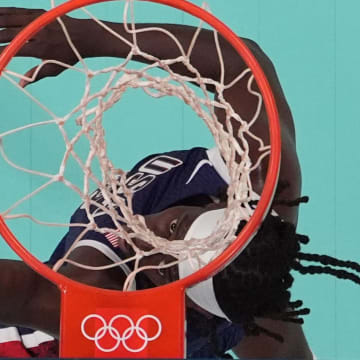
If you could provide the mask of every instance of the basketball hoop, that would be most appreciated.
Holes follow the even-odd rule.
[[[231,239],[223,246],[222,253],[195,273],[183,279],[154,289],[123,292],[94,288],[71,280],[44,265],[23,246],[14,235],[6,223],[10,212],[0,212],[0,233],[15,252],[33,269],[57,285],[61,292],[60,357],[123,357],[184,358],[185,343],[184,339],[185,327],[185,289],[214,275],[228,264],[248,243],[256,232],[271,205],[279,174],[281,145],[278,117],[275,101],[268,82],[257,61],[241,40],[223,23],[207,11],[186,1],[170,0],[138,0],[156,3],[179,9],[198,18],[208,24],[234,47],[250,69],[259,87],[269,120],[269,129],[271,150],[268,162],[268,171],[264,187],[256,209],[235,241]],[[70,12],[86,6],[107,1],[103,0],[71,0],[45,13],[26,27],[11,43],[0,56],[0,76],[6,76],[8,64],[26,42],[47,25]],[[134,231],[144,234],[143,222],[137,220],[119,199],[114,199],[104,187],[101,191],[109,196],[109,202],[115,202],[121,209],[124,216],[120,219],[134,224]],[[130,87],[139,86],[136,74],[121,68],[126,73],[119,81]],[[212,117],[202,112],[201,107],[189,100],[190,106],[209,122],[214,121]],[[156,87],[144,74],[147,87],[168,95],[165,90]],[[116,103],[123,93],[115,93],[121,85],[118,81],[116,90],[109,98]],[[183,99],[183,91],[170,86],[168,91]],[[239,177],[241,166],[230,171],[233,178]],[[228,137],[226,147],[236,147],[235,143]],[[234,154],[223,156],[228,161],[235,158]],[[59,174],[52,181],[64,181]],[[110,334],[110,342],[106,343],[103,337]],[[234,206],[239,205],[239,199],[231,200]],[[118,323],[124,328],[121,334],[117,329]],[[234,223],[239,222],[240,215],[235,215]],[[65,119],[54,119],[54,123],[60,123]],[[175,256],[175,249],[169,249],[171,255]],[[105,110],[113,104],[104,103]],[[85,111],[86,115],[96,110],[90,109]],[[5,135],[0,133],[0,144]],[[232,195],[239,189],[232,188]],[[132,194],[124,193],[131,199]],[[179,261],[185,259],[179,255]],[[215,135],[219,137],[226,135]]]

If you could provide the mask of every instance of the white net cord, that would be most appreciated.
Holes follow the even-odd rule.
[[[98,70],[91,69],[71,39],[71,35],[62,20],[58,19],[68,43],[79,61],[78,65],[74,66],[55,60],[46,60],[41,63],[30,79],[7,68],[1,76],[20,90],[49,116],[47,120],[36,122],[0,133],[0,153],[7,164],[19,171],[47,179],[44,183],[0,212],[3,219],[27,218],[40,225],[68,227],[80,225],[83,229],[63,259],[55,265],[56,271],[66,262],[88,269],[100,269],[118,266],[118,263],[102,267],[92,267],[77,263],[69,259],[70,254],[87,231],[94,230],[102,234],[111,234],[130,245],[133,250],[133,256],[123,260],[122,265],[135,261],[136,265],[123,288],[130,288],[131,283],[139,272],[151,268],[160,269],[174,266],[184,259],[197,257],[210,249],[219,255],[235,238],[235,232],[240,221],[249,219],[253,211],[249,203],[254,197],[250,176],[252,172],[270,152],[270,147],[250,131],[258,118],[262,107],[262,97],[255,89],[253,76],[249,74],[250,70],[246,69],[228,83],[225,83],[225,68],[218,34],[214,30],[214,39],[221,69],[219,81],[201,76],[199,71],[192,65],[191,56],[202,28],[201,23],[194,33],[190,46],[186,50],[172,33],[161,27],[136,28],[134,10],[134,1],[128,0],[124,2],[123,21],[124,29],[132,38],[131,42],[117,33],[103,22],[97,18],[87,9],[82,9],[83,13],[112,35],[115,42],[121,42],[129,47],[128,57],[120,59],[116,65]],[[210,130],[228,168],[230,179],[226,212],[222,222],[214,234],[204,239],[194,239],[185,242],[180,239],[172,241],[157,236],[147,228],[143,216],[133,214],[132,204],[133,190],[127,186],[127,172],[119,168],[109,159],[104,126],[104,113],[115,106],[120,106],[124,93],[130,89],[140,89],[155,99],[169,96],[178,98],[189,106],[205,123]],[[17,164],[8,156],[4,140],[33,128],[54,126],[63,138],[65,150],[56,173],[48,173],[24,167]],[[46,64],[56,64],[85,76],[83,95],[79,103],[67,114],[58,116],[26,89],[18,85],[18,80],[34,81]],[[68,187],[78,195],[87,214],[88,222],[84,224],[54,223],[36,218],[32,215],[17,211],[21,205],[56,183]],[[223,93],[247,77],[248,92],[257,98],[257,108],[251,119],[242,119],[225,99]],[[160,32],[172,40],[179,50],[181,55],[171,59],[161,59],[141,49],[136,38],[143,32]],[[82,187],[74,184],[66,176],[66,168],[71,157],[83,171]],[[157,254],[162,254],[171,257],[172,261],[145,267],[140,266],[141,259]],[[75,152],[75,146],[84,139],[88,142],[89,150],[85,160]],[[259,155],[257,159],[250,159],[248,139],[254,140],[258,143]],[[113,226],[98,228],[96,219],[105,214],[111,218]],[[107,75],[107,80],[101,89],[95,90],[91,87],[93,79]],[[226,132],[217,119],[215,108],[224,111],[226,115]],[[144,58],[147,64],[140,68],[133,68],[131,61],[135,56]],[[67,122],[74,122],[78,128],[76,135],[68,134],[66,127]],[[187,76],[173,71],[173,65],[181,63],[187,70]],[[99,163],[100,176],[96,175],[93,170],[93,162]],[[209,87],[216,89],[216,101],[208,91]],[[164,70],[162,76],[152,74],[155,68]],[[234,121],[239,124],[238,134],[233,135]],[[95,184],[98,190],[94,193],[91,184]],[[196,84],[200,91],[195,90],[190,84]],[[148,246],[138,246],[142,242]]]

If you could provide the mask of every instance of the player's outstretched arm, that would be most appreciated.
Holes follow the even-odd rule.
[[[59,321],[59,307],[60,295],[57,287],[47,280],[42,277],[31,269],[24,263],[20,261],[10,260],[0,260],[0,323],[10,325],[28,327],[45,331],[50,334],[58,335]]]
[[[102,28],[91,19],[77,19],[63,15],[62,19],[69,33],[74,44],[83,58],[96,57],[114,57],[125,58],[128,54],[130,47],[117,39],[106,30]],[[78,59],[69,45],[60,24],[56,21],[47,26],[20,50],[17,56],[33,57],[41,59],[52,59],[61,61],[72,65],[76,63]],[[18,33],[31,22],[44,13],[44,10],[6,7],[0,7],[0,25],[3,29],[0,33],[0,53],[8,43],[13,40]],[[200,70],[202,76],[219,79],[220,69],[213,33],[207,30],[202,30],[191,58],[194,66]],[[144,51],[151,53],[161,59],[174,58],[182,54],[173,40],[165,34],[158,31],[148,31],[143,33],[139,33],[137,37],[139,48]],[[137,29],[153,26],[162,27],[175,35],[185,50],[189,47],[196,28],[189,26],[165,24],[136,24]],[[225,64],[228,70],[232,68],[236,73],[239,69],[239,64],[230,65],[235,60],[234,52],[228,44],[222,42],[225,60],[229,65]],[[66,69],[56,65],[47,65],[38,76],[37,81],[44,77],[55,76]],[[110,22],[103,22],[112,30],[126,39],[132,41],[131,35],[125,31],[123,24]],[[188,71],[184,68],[177,66],[176,70],[183,73]],[[147,59],[137,56],[136,60],[147,63]],[[230,70],[228,75],[230,80],[232,75]],[[245,67],[242,62],[241,67]]]
[[[13,326],[21,326],[43,331],[57,338],[59,337],[60,301],[60,292],[56,286],[46,279],[34,271],[23,262],[12,260],[0,260],[0,323]],[[61,268],[59,272],[74,280],[93,286],[111,289],[121,289],[124,280],[124,276],[122,272],[116,268],[104,271],[87,271],[71,265],[66,265]],[[108,265],[110,262],[105,256],[95,249],[85,247],[81,247],[73,252],[70,258],[73,260],[87,265],[96,266]]]
[[[93,57],[116,57],[125,58],[128,54],[130,47],[117,39],[106,30],[102,28],[91,19],[78,19],[67,16],[61,17],[69,33],[74,44],[84,58]],[[17,56],[32,57],[40,59],[52,59],[62,61],[71,65],[75,64],[78,60],[66,39],[59,23],[55,21],[47,26],[22,48]],[[203,29],[200,33],[192,53],[191,62],[200,72],[202,76],[220,80],[220,70],[219,59],[212,31]],[[0,52],[4,49],[7,43],[11,42],[18,33],[31,22],[44,13],[45,10],[7,7],[0,7],[0,25],[3,29],[0,33]],[[145,31],[137,34],[137,40],[140,49],[162,59],[174,58],[181,55],[179,48],[169,36],[159,31]],[[191,26],[168,24],[136,24],[136,29],[143,29],[151,26],[163,28],[170,32],[175,36],[186,51],[192,41],[196,28]],[[227,80],[231,80],[245,69],[245,64],[228,43],[220,38],[220,42],[225,64]],[[271,63],[254,41],[243,39],[258,59],[275,87],[283,94]],[[111,22],[104,22],[111,30],[132,42],[132,36],[125,31],[123,24]],[[65,69],[55,65],[47,65],[38,76],[37,81],[44,77],[57,75]],[[183,74],[188,71],[180,65],[176,65],[176,70]],[[147,63],[147,59],[137,56],[136,60]]]
[[[114,36],[90,19],[77,19],[63,15],[62,19],[76,47],[83,58],[94,57],[116,57],[125,58],[128,54],[130,47],[118,40]],[[18,56],[33,57],[41,59],[53,59],[65,62],[69,64],[75,64],[78,59],[68,44],[63,31],[59,23],[56,21],[47,26],[20,50]],[[3,29],[0,33],[0,51],[27,25],[45,12],[45,10],[7,7],[0,7],[0,25]],[[196,68],[200,69],[202,76],[219,78],[220,70],[217,52],[214,41],[214,36],[211,31],[202,30],[191,60]],[[139,48],[144,51],[151,53],[161,59],[175,58],[181,54],[175,42],[165,34],[158,31],[151,31],[138,34]],[[186,51],[189,46],[196,28],[189,26],[165,24],[137,24],[135,28],[140,29],[151,26],[161,27],[173,33]],[[123,24],[110,22],[103,22],[115,32],[132,42],[132,36],[125,31]],[[54,76],[62,69],[49,65],[40,76]],[[223,41],[222,46],[225,53],[232,48]],[[226,62],[235,62],[228,55],[224,54]],[[138,61],[147,62],[145,58],[137,57]],[[238,72],[238,67],[233,69]],[[230,66],[226,67],[230,70]]]
[[[300,195],[301,177],[299,165],[295,147],[295,132],[291,112],[283,92],[274,67],[271,61],[256,43],[247,39],[243,39],[257,59],[270,82],[277,103],[281,124],[283,145],[280,181],[289,185],[281,194],[282,199],[295,199]],[[73,42],[83,57],[99,57],[106,56],[123,58],[127,56],[130,49],[128,45],[116,38],[93,21],[88,19],[77,19],[63,15],[62,20],[66,26]],[[58,60],[71,65],[79,61],[70,47],[58,22],[53,22],[39,33],[20,50],[18,56],[22,56]],[[203,76],[216,80],[220,79],[220,71],[219,58],[213,32],[205,29],[200,32],[192,52],[191,62]],[[0,52],[6,43],[10,41],[30,22],[42,14],[45,10],[39,10],[18,8],[0,7],[0,25],[3,29],[0,33]],[[179,48],[169,36],[159,31],[147,31],[136,34],[139,48],[156,56],[161,59],[175,58],[181,54]],[[243,119],[252,119],[256,110],[258,98],[247,91],[247,79],[228,89],[224,94],[226,99]],[[226,82],[232,80],[247,67],[232,47],[227,42],[220,40],[225,69]],[[151,26],[157,26],[171,32],[178,40],[186,52],[193,38],[196,28],[189,26],[169,24],[137,24],[135,28],[140,29]],[[264,109],[252,129],[254,133],[267,141],[267,118]],[[46,64],[38,75],[36,81],[49,76],[55,76],[64,71],[63,67],[52,64]],[[253,182],[256,191],[260,192],[262,188],[266,174],[266,166],[262,166],[253,172]],[[296,223],[297,219],[297,209],[278,206],[277,210],[285,220]],[[132,36],[125,31],[123,24],[110,22],[104,22],[108,27],[121,36],[130,40]],[[173,66],[176,71],[185,75],[188,71],[181,63]],[[136,60],[147,63],[147,59],[137,56]],[[217,115],[220,122],[223,114],[217,109]],[[28,71],[27,75],[31,76],[36,67]],[[21,81],[22,86],[28,85],[27,81]]]

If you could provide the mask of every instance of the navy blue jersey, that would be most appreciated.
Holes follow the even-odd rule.
[[[202,195],[215,196],[227,186],[228,177],[227,171],[219,152],[216,148],[209,150],[202,148],[194,148],[190,150],[182,150],[148,156],[137,164],[127,175],[126,184],[133,192],[133,210],[135,214],[146,215],[156,213],[175,205],[185,199]],[[54,264],[58,259],[62,258],[83,229],[82,227],[71,227],[56,249],[50,260],[50,264]],[[95,241],[111,247],[112,251],[121,258],[121,250],[115,246],[113,241],[109,246],[109,239],[101,233],[94,231],[89,231],[82,237],[89,246],[89,241]],[[99,228],[113,228],[114,224],[107,214],[102,214],[100,209],[92,206],[91,211]],[[71,217],[71,223],[88,223],[87,213],[80,206]],[[103,199],[100,191],[96,191],[91,197],[101,204]],[[96,245],[101,252],[102,245]],[[107,251],[106,256],[111,257]]]

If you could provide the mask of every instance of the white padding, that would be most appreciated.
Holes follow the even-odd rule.
[[[216,299],[212,278],[210,278],[197,284],[187,290],[186,293],[192,301],[205,310],[215,315],[229,320],[227,316],[222,311]],[[185,237],[185,241],[198,238],[199,239],[204,238],[210,235],[223,218],[225,209],[218,209],[203,213],[196,219],[190,227]],[[189,259],[180,263],[179,264],[179,275],[180,279],[190,275],[200,269],[200,262],[196,259]],[[213,259],[216,254],[215,251],[208,251],[201,255],[200,258],[201,262],[207,264]]]

